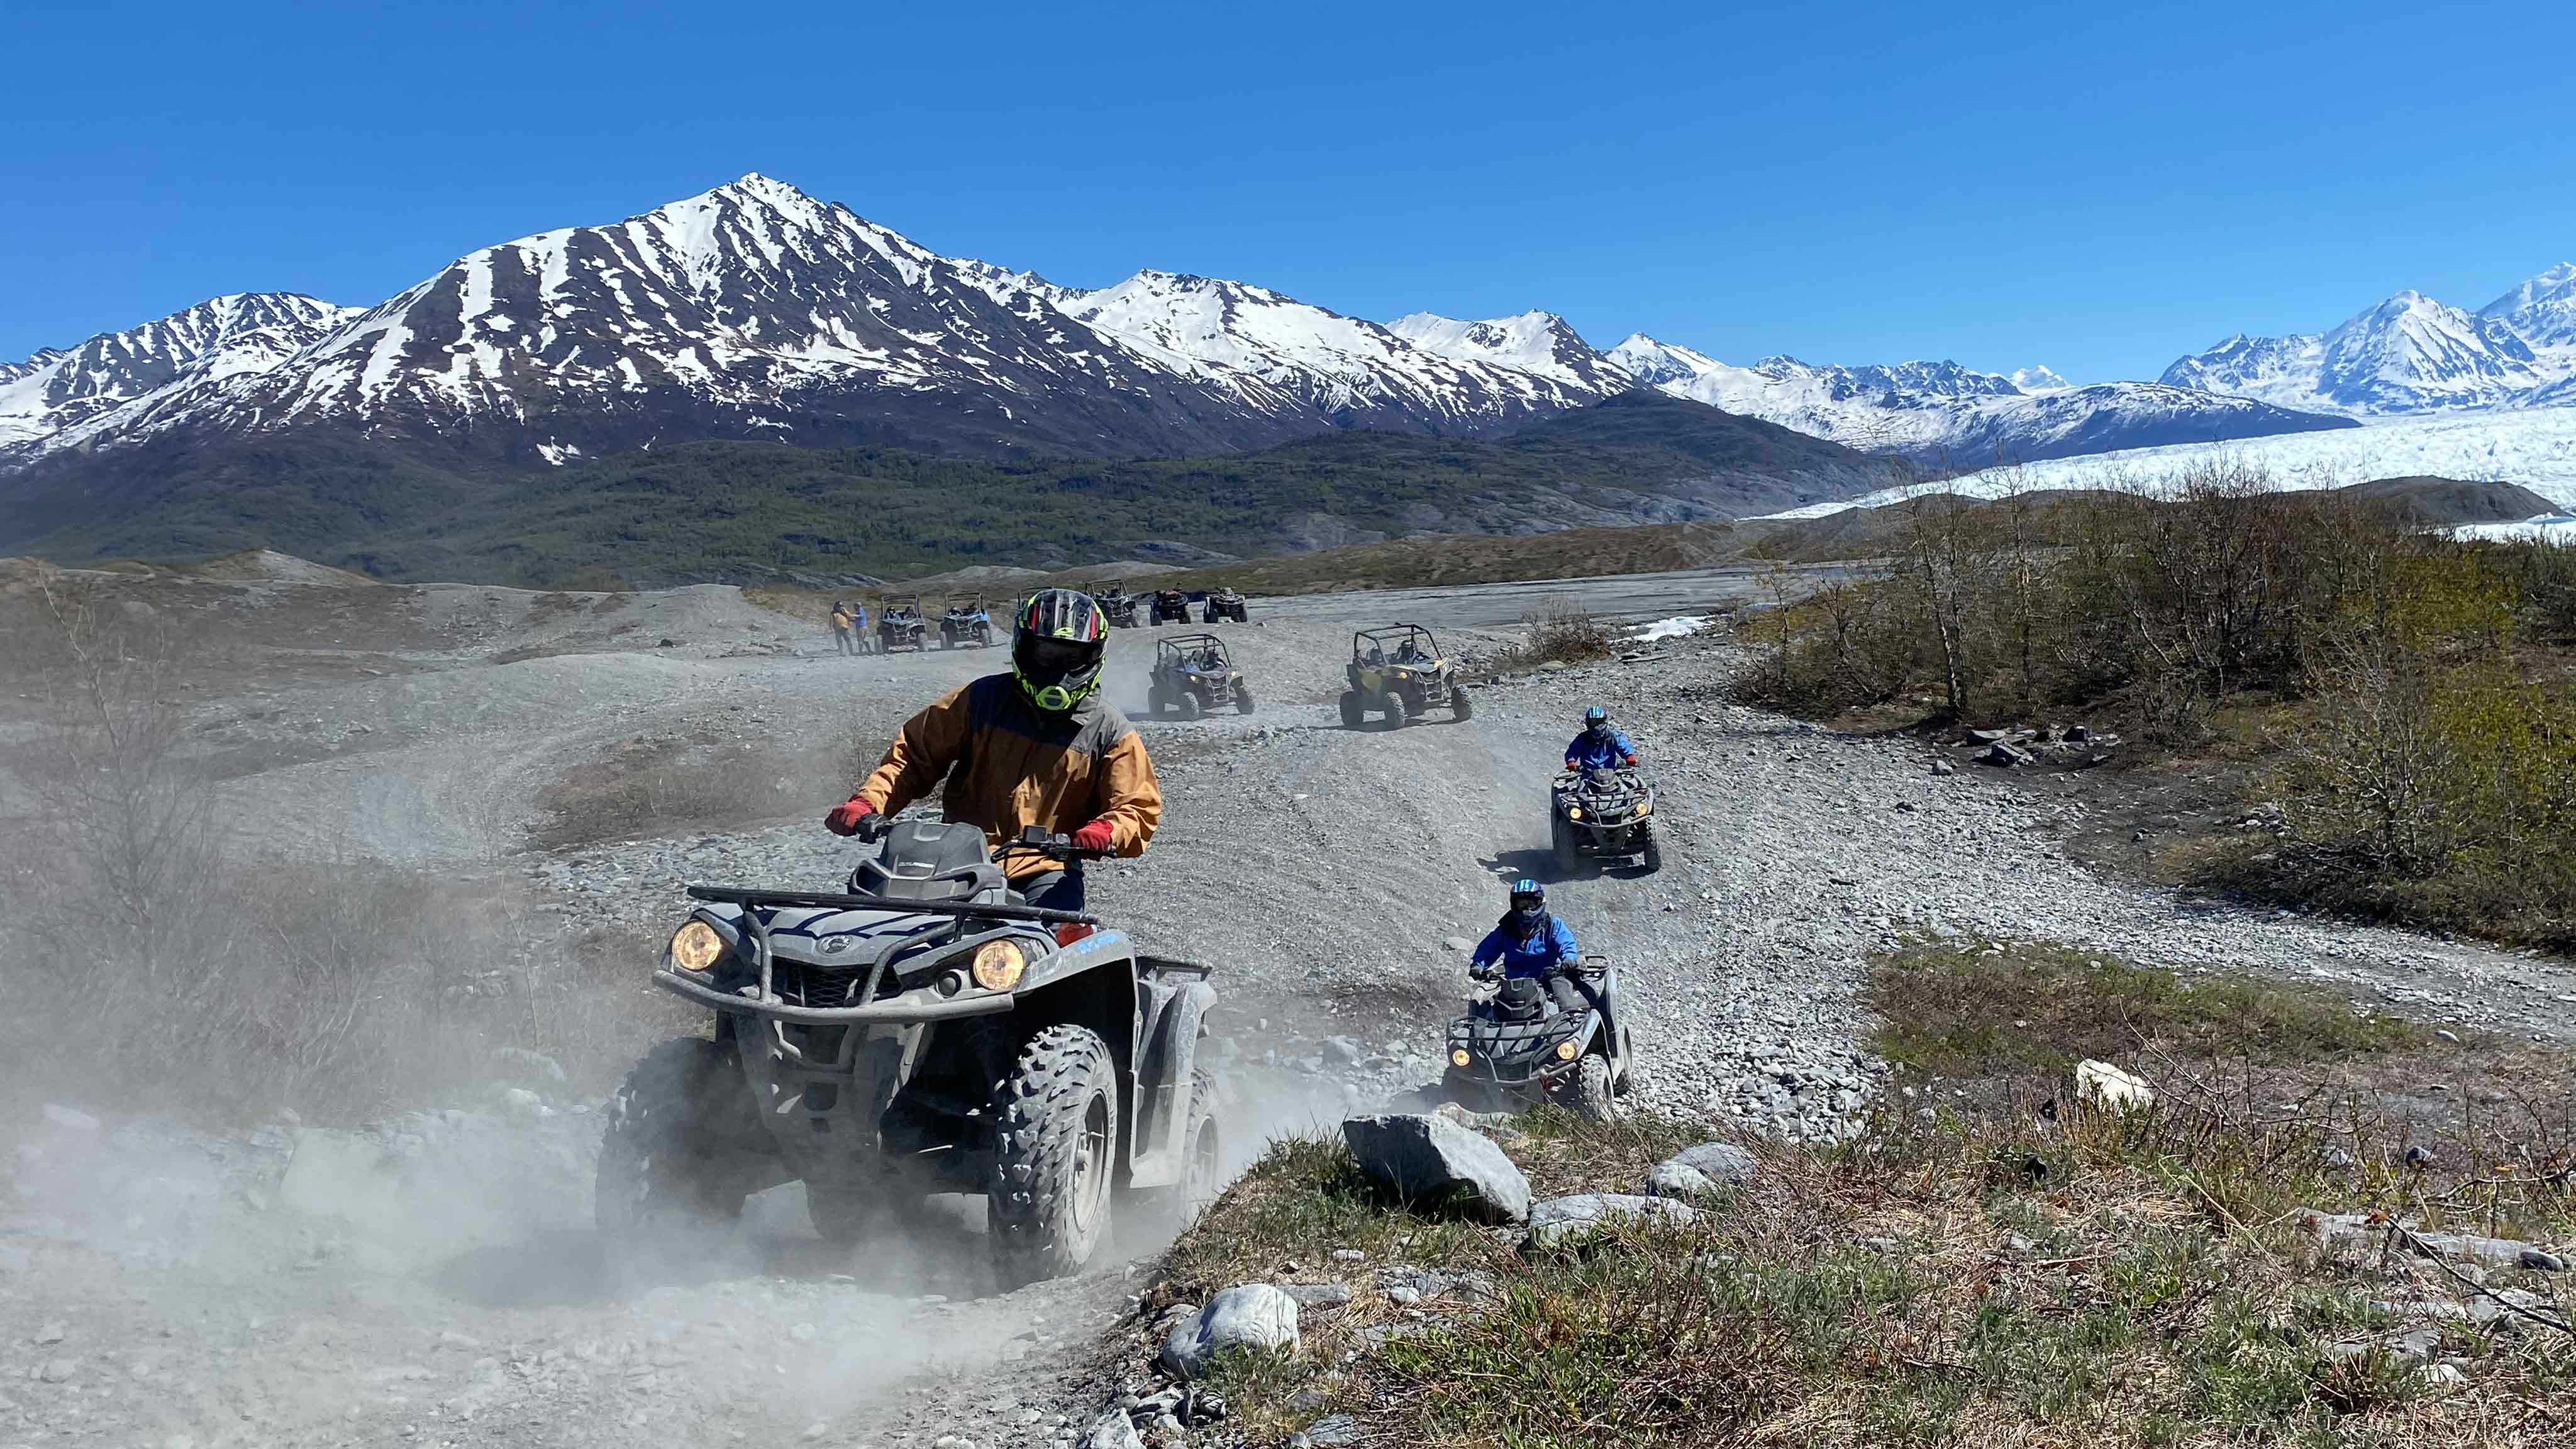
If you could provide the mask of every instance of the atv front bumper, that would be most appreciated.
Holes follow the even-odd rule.
[[[924,1001],[891,1000],[858,1006],[831,1008],[806,1007],[763,996],[755,982],[736,992],[725,991],[666,967],[655,971],[653,979],[661,988],[714,1009],[812,1025],[908,1024],[1004,1013],[1013,1009],[1016,1000],[1008,992]]]

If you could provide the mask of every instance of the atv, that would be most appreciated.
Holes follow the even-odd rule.
[[[1220,1143],[1212,1083],[1200,1047],[1214,995],[1205,966],[1145,954],[1094,915],[1026,906],[1011,890],[1000,862],[1027,855],[1060,864],[1097,856],[1036,830],[990,854],[979,827],[911,818],[876,825],[882,844],[854,870],[845,893],[690,886],[700,904],[671,939],[654,983],[713,1014],[713,1034],[665,1040],[632,1069],[610,1103],[597,1170],[596,1219],[614,1244],[684,1222],[738,1215],[748,1194],[801,1179],[814,1228],[829,1242],[854,1243],[880,1224],[899,1227],[934,1192],[984,1195],[991,1255],[1009,1286],[1080,1271],[1101,1253],[1115,1215],[1187,1216],[1214,1193]]]
[[[905,649],[921,651],[926,649],[927,626],[922,614],[920,596],[916,596],[899,604],[890,600],[880,616],[877,628],[878,652],[883,654]]]
[[[1660,848],[1651,828],[1655,793],[1641,771],[1633,768],[1601,768],[1563,773],[1551,783],[1552,851],[1560,874],[1573,874],[1584,860],[1639,857],[1647,871],[1660,869]]]
[[[1135,627],[1138,598],[1123,591],[1123,581],[1114,580],[1107,583],[1103,591],[1095,595],[1096,601],[1101,607],[1110,627]]]
[[[1232,664],[1226,645],[1214,635],[1202,633],[1160,639],[1149,685],[1149,709],[1156,718],[1173,712],[1187,718],[1214,711],[1230,702],[1239,714],[1252,715],[1255,707],[1252,693]]]
[[[1568,1012],[1540,979],[1520,977],[1501,980],[1491,997],[1471,998],[1467,1014],[1450,1023],[1443,1090],[1474,1111],[1554,1102],[1598,1122],[1611,1119],[1617,1098],[1628,1094],[1634,1083],[1634,1047],[1620,998],[1617,972],[1600,956],[1586,956],[1582,970],[1564,973],[1584,1009]]]
[[[1205,623],[1212,625],[1224,619],[1239,623],[1248,622],[1245,599],[1238,590],[1230,587],[1222,587],[1210,591],[1205,598],[1203,619]]]
[[[1166,622],[1188,622],[1189,598],[1185,591],[1178,589],[1158,589],[1149,596],[1149,625],[1158,626]]]
[[[1455,720],[1469,720],[1473,708],[1455,665],[1443,657],[1430,631],[1416,624],[1398,624],[1354,634],[1352,659],[1347,669],[1348,688],[1340,697],[1341,718],[1346,728],[1359,730],[1370,712],[1382,713],[1384,728],[1396,728],[1434,708],[1449,707]]]
[[[980,595],[964,603],[951,603],[942,617],[940,627],[943,649],[953,649],[970,642],[977,648],[990,647],[994,642],[993,624]]]

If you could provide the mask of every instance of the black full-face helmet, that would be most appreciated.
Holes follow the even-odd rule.
[[[1033,594],[1021,610],[1014,629],[1013,670],[1023,693],[1040,709],[1058,713],[1069,711],[1100,688],[1108,626],[1102,610],[1089,595],[1069,589],[1049,589]]]

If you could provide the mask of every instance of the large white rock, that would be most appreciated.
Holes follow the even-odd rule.
[[[2087,1058],[2076,1066],[2074,1075],[2078,1100],[2120,1113],[2152,1106],[2155,1096],[2151,1086],[2144,1080],[2110,1063]]]
[[[1349,1118],[1342,1124],[1345,1140],[1364,1173],[1378,1186],[1408,1204],[1451,1207],[1487,1222],[1520,1222],[1528,1220],[1530,1195],[1526,1176],[1492,1141],[1440,1117],[1412,1113]]]
[[[1281,1289],[1266,1282],[1233,1286],[1216,1295],[1205,1308],[1175,1324],[1160,1353],[1164,1368],[1180,1377],[1197,1377],[1218,1355],[1229,1349],[1294,1352],[1300,1344],[1297,1300]]]

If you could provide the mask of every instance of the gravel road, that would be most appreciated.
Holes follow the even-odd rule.
[[[1473,720],[1346,732],[1332,707],[1351,628],[1402,617],[1438,628],[1452,649],[1485,646],[1540,601],[1564,597],[1631,618],[1710,613],[1766,584],[1739,572],[1256,602],[1252,626],[1219,626],[1262,701],[1257,715],[1141,725],[1169,794],[1168,824],[1147,857],[1099,872],[1094,904],[1156,950],[1215,963],[1238,1150],[1436,1079],[1440,1028],[1463,986],[1464,957],[1443,942],[1482,933],[1513,876],[1550,878],[1552,903],[1643,1005],[1644,1101],[1796,1136],[1826,1136],[1877,1085],[1851,996],[1865,952],[1913,930],[2048,938],[2174,965],[2312,977],[2436,1020],[2576,1035],[2576,978],[2560,963],[2185,897],[2092,876],[2055,844],[2108,785],[2087,774],[2035,792],[1964,767],[1940,776],[1917,743],[1843,737],[1725,702],[1721,682],[1736,657],[1721,637],[1676,642],[1662,659],[1540,674],[1478,690]],[[0,1445],[721,1444],[1056,1444],[1083,1410],[1097,1333],[1127,1312],[1134,1268],[991,1296],[969,1216],[849,1257],[811,1237],[792,1188],[759,1199],[740,1228],[641,1269],[606,1263],[584,1224],[596,1105],[536,1080],[341,1140],[280,1123],[243,1138],[69,1116],[20,1124],[0,1210]],[[337,601],[279,586],[236,622],[273,635],[267,665],[196,683],[191,746],[219,770],[245,845],[327,861],[357,854],[533,886],[581,921],[667,928],[687,881],[818,886],[845,873],[852,848],[817,827],[854,751],[871,754],[909,709],[1003,660],[998,652],[839,659],[813,631],[712,589],[627,599],[467,590],[336,590]],[[1545,783],[1588,702],[1622,722],[1658,774],[1664,868],[1551,878]],[[624,828],[569,846],[546,800],[568,775],[644,741],[669,768],[733,761],[741,805],[688,829]],[[287,1170],[299,1139],[358,1151],[384,1210],[332,1212]],[[1138,714],[1154,630],[1116,635],[1112,688]],[[236,593],[157,605],[242,608]]]

